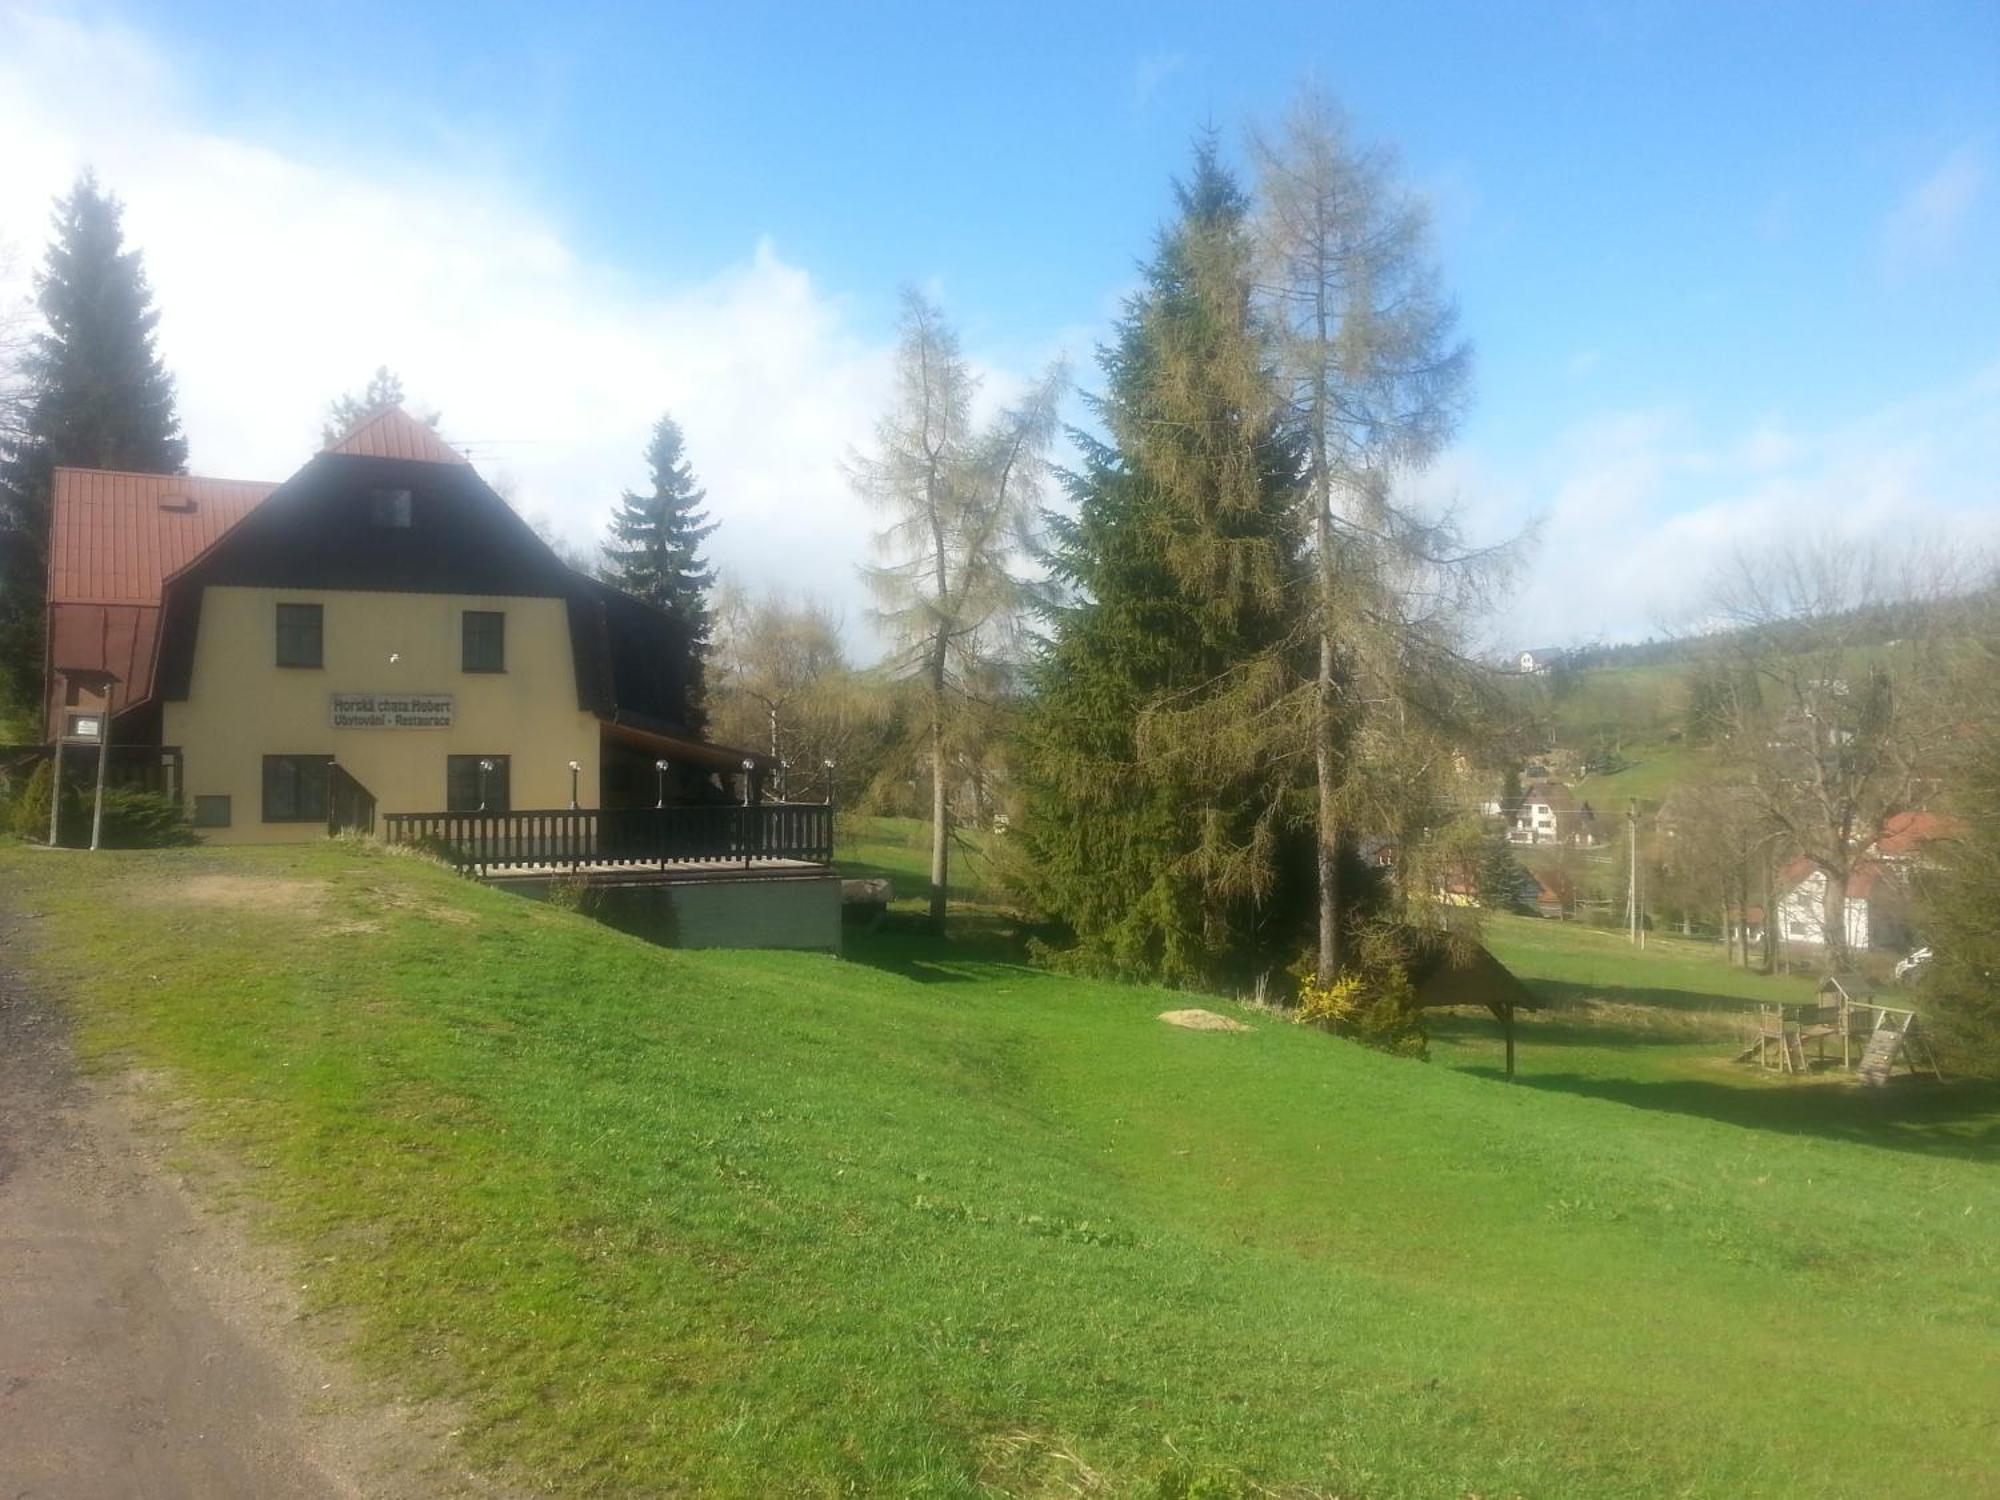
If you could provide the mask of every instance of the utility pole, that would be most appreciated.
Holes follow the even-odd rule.
[[[1638,815],[1637,802],[1635,798],[1628,800],[1628,876],[1627,909],[1628,940],[1636,945],[1641,944],[1641,920],[1638,887]]]

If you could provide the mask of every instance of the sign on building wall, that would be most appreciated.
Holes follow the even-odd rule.
[[[371,729],[384,728],[417,729],[449,728],[452,724],[453,698],[448,694],[335,693],[331,695],[331,727],[338,729]]]

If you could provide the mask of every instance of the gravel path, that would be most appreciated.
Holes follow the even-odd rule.
[[[16,944],[31,919],[0,914],[0,1500],[163,1500],[490,1495],[446,1461],[440,1416],[383,1403],[309,1341],[280,1255],[252,1245],[227,1218],[201,1207],[160,1152],[160,1131],[142,1123],[138,1081],[107,1082],[78,1076],[60,1009],[21,974]]]

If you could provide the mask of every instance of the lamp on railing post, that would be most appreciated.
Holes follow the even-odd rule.
[[[662,758],[655,761],[656,779],[656,810],[664,809],[665,778],[671,763],[666,759]]]
[[[567,763],[571,774],[571,790],[569,804],[569,809],[574,812],[579,806],[579,800],[578,796],[581,765],[578,760],[572,760]]]
[[[834,776],[836,765],[834,759],[829,758],[822,761],[825,773],[824,800],[825,805],[831,806],[834,792]]]
[[[744,864],[746,868],[751,864],[753,841],[749,810],[752,804],[752,780],[755,763],[753,759],[747,757],[741,762],[743,773],[743,804],[744,811],[742,839]]]
[[[496,762],[488,758],[482,758],[477,762],[478,780],[478,810],[482,813],[487,812],[487,775],[495,769]]]
[[[782,758],[778,763],[777,792],[777,800],[782,803],[788,800],[788,775],[790,767],[790,761]]]

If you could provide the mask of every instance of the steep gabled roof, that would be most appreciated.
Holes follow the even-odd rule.
[[[349,455],[446,464],[467,464],[470,460],[444,442],[434,428],[410,417],[399,405],[380,407],[323,451]]]

